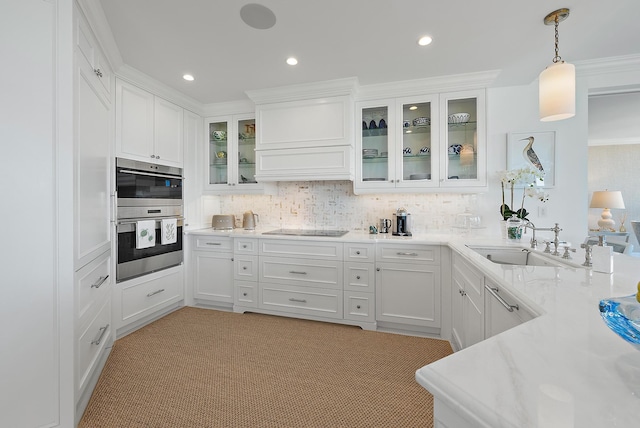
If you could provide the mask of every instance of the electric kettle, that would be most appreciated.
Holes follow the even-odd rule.
[[[407,212],[406,208],[398,208],[394,214],[393,212],[392,231],[392,235],[399,236],[412,236],[411,229],[411,214]]]
[[[246,230],[255,230],[259,217],[258,214],[254,214],[252,211],[248,211],[243,214],[243,228]]]

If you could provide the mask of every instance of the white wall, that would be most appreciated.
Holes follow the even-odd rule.
[[[545,205],[548,214],[542,218],[538,214],[538,207],[542,204],[531,199],[526,200],[525,207],[531,214],[528,218],[538,227],[551,227],[557,222],[563,230],[560,234],[560,239],[568,241],[577,246],[584,240],[587,230],[587,99],[585,85],[579,81],[577,93],[576,116],[570,119],[556,122],[541,122],[538,117],[538,92],[537,81],[527,86],[496,88],[488,89],[488,168],[490,192],[481,198],[481,212],[484,218],[491,220],[491,225],[497,230],[500,215],[498,211],[501,200],[500,182],[495,172],[506,169],[506,144],[509,133],[556,131],[556,166],[555,187],[547,190],[550,196]],[[552,238],[552,234],[545,232],[538,236]]]

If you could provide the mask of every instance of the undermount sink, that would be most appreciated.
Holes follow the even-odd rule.
[[[525,248],[490,246],[467,246],[493,263],[500,264],[524,266],[547,266],[558,267],[568,265],[559,260],[555,260],[548,256],[537,253]]]

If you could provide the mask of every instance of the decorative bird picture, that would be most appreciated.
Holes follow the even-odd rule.
[[[523,150],[523,156],[525,160],[542,173],[544,173],[544,169],[538,157],[533,148],[534,139],[533,135],[529,137],[521,140],[520,141],[528,140],[528,142]]]

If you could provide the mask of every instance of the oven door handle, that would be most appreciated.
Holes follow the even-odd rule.
[[[156,173],[145,172],[132,170],[120,169],[119,172],[121,173],[125,173],[137,175],[140,175],[156,177],[174,179],[182,179],[184,178],[180,176],[168,175],[164,174]]]
[[[160,221],[164,219],[175,219],[178,221],[183,221],[184,217],[180,216],[178,217],[174,217],[170,216],[172,217],[164,217],[142,218],[138,218],[130,219],[119,221],[116,223],[119,225],[130,224],[134,224],[138,222],[139,221],[147,220],[151,220]]]

